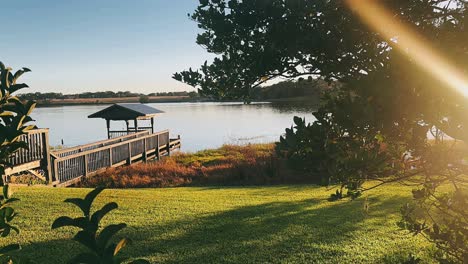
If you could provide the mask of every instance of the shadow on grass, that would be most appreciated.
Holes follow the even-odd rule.
[[[306,257],[314,256],[323,261],[344,255],[345,251],[339,244],[353,237],[353,232],[364,228],[366,218],[372,219],[372,228],[378,229],[380,225],[386,223],[388,214],[397,213],[399,205],[408,200],[404,198],[396,197],[381,201],[375,197],[371,202],[380,209],[366,216],[362,209],[363,203],[358,201],[330,203],[312,199],[296,202],[277,202],[239,208],[199,219],[189,219],[162,226],[147,226],[132,234],[134,239],[138,241],[147,241],[131,249],[136,256],[156,256],[159,261],[167,263],[213,263],[228,262],[235,263],[282,262],[297,261],[305,263],[315,261]]]
[[[141,227],[129,227],[120,234],[130,238],[136,242],[124,251],[124,255],[134,258],[149,258],[153,261],[168,263],[210,263],[295,262],[308,263],[335,259],[346,254],[340,243],[353,238],[353,232],[365,228],[364,220],[368,218],[372,219],[372,224],[377,229],[379,225],[385,223],[387,215],[396,213],[398,206],[408,200],[400,197],[393,197],[382,200],[375,198],[372,202],[380,208],[367,217],[362,210],[362,201],[330,203],[312,199],[295,202],[276,202],[243,207],[211,215],[175,221],[165,225],[158,224],[149,214],[147,223],[141,223]],[[70,241],[57,240],[25,246],[20,254],[42,263],[62,263],[76,253],[78,249],[75,242]]]

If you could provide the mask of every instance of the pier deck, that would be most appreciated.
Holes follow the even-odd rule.
[[[152,159],[159,159],[163,156],[170,155],[171,151],[181,148],[181,142],[180,137],[174,139],[170,139],[168,130],[152,133],[148,131],[143,131],[88,144],[60,150],[51,151],[48,138],[48,129],[38,129],[27,132],[29,133],[22,136],[22,140],[28,144],[29,148],[20,150],[10,158],[11,168],[6,169],[6,176],[30,170],[39,170],[43,172],[45,178],[51,186],[68,186],[80,180],[84,177],[89,177],[107,168],[128,165],[137,162],[143,162]]]

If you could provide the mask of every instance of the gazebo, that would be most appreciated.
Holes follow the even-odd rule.
[[[107,130],[109,139],[118,136],[126,135],[146,130],[151,131],[149,132],[154,133],[154,118],[158,115],[164,113],[163,111],[157,109],[143,104],[133,103],[122,103],[118,104],[115,104],[102,110],[88,116],[88,118],[101,118],[106,120]],[[110,131],[110,120],[115,121],[125,121],[127,130],[125,131]],[[151,120],[151,126],[139,126],[138,121],[141,120]],[[130,126],[130,121],[134,120],[133,121],[133,127]]]

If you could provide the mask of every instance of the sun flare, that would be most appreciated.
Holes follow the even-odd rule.
[[[392,45],[416,63],[420,67],[433,76],[466,97],[468,97],[468,80],[463,72],[456,68],[450,61],[445,58],[435,49],[428,44],[429,42],[408,26],[399,21],[379,3],[381,1],[371,0],[347,0],[348,7],[359,15],[359,16],[369,27],[383,35],[387,40],[397,39],[399,40]]]

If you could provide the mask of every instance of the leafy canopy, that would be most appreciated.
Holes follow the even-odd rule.
[[[415,203],[402,209],[402,225],[417,234],[424,234],[442,250],[445,261],[468,262],[467,181],[463,175],[468,174],[464,159],[468,154],[465,148],[456,148],[446,142],[446,136],[466,142],[468,138],[468,100],[449,85],[429,74],[416,59],[419,49],[397,49],[400,35],[388,36],[368,26],[348,4],[351,1],[267,0],[203,0],[191,17],[202,31],[197,38],[197,43],[218,56],[210,63],[205,62],[198,70],[190,69],[173,75],[175,79],[198,88],[202,95],[223,98],[239,99],[249,102],[254,88],[276,77],[295,78],[306,75],[342,84],[324,93],[320,109],[314,115],[316,120],[311,126],[296,118],[294,128],[288,129],[278,145],[278,151],[290,159],[314,164],[313,168],[303,168],[317,170],[322,182],[342,184],[335,197],[343,197],[342,189],[346,188],[352,198],[365,191],[363,183],[370,180],[381,182],[376,186],[392,181],[410,181],[416,188],[414,192]],[[383,0],[379,2],[395,21],[416,32],[416,37],[462,72],[466,72],[468,60],[466,30],[468,26],[466,2],[461,0]],[[447,70],[439,65],[431,65],[437,71]],[[432,134],[434,140],[428,140],[427,134]]]

